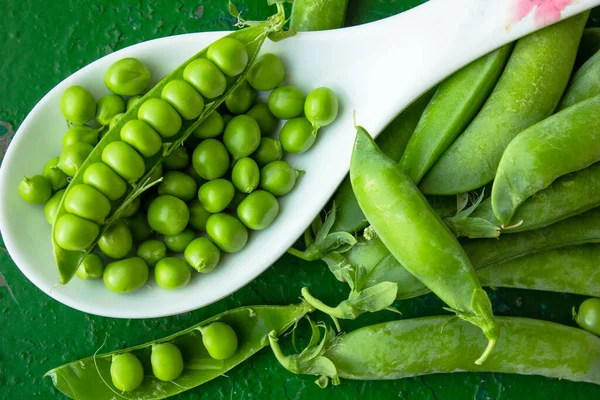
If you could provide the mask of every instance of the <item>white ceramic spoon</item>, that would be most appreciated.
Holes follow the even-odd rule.
[[[141,43],[108,55],[80,70],[60,83],[35,106],[18,130],[5,156],[0,171],[0,228],[8,251],[22,272],[41,290],[62,303],[87,313],[120,318],[143,318],[167,316],[196,309],[221,299],[249,283],[272,264],[292,245],[330,198],[348,170],[354,135],[352,112],[356,111],[357,121],[375,135],[401,110],[422,93],[458,69],[477,58],[538,28],[531,14],[509,26],[510,20],[518,9],[519,0],[433,0],[407,12],[373,23],[334,31],[303,33],[278,43],[268,41],[262,50],[279,54],[287,65],[289,82],[308,92],[317,86],[329,86],[338,94],[341,106],[338,121],[322,130],[315,146],[308,153],[288,158],[295,167],[306,171],[291,194],[281,198],[281,212],[274,224],[264,231],[253,232],[247,246],[238,253],[224,257],[218,268],[210,274],[195,276],[187,287],[174,291],[161,290],[152,279],[145,288],[126,296],[109,292],[100,281],[81,281],[75,278],[65,286],[57,285],[59,278],[53,257],[49,226],[43,216],[43,207],[30,205],[21,200],[17,192],[18,183],[26,175],[38,174],[49,159],[60,154],[62,137],[66,128],[58,107],[60,95],[70,85],[80,85],[87,88],[98,98],[109,93],[103,84],[103,74],[110,64],[123,57],[137,57],[150,67],[156,77],[164,76],[186,59],[226,33],[215,32],[180,35]],[[599,4],[600,0],[580,0],[564,9],[562,18],[569,17]],[[286,278],[282,277],[280,284],[287,285]]]

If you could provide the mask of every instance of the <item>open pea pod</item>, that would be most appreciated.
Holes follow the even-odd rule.
[[[222,375],[268,345],[267,335],[272,331],[282,334],[313,309],[308,304],[302,303],[297,305],[285,306],[261,306],[237,308],[215,316],[178,333],[156,341],[109,353],[93,356],[69,363],[49,371],[44,375],[51,377],[56,388],[69,397],[80,400],[104,400],[121,398],[130,399],[160,399],[169,397],[200,385]],[[238,347],[234,355],[224,360],[215,360],[211,358],[203,344],[199,328],[215,321],[220,321],[232,327],[238,338]],[[129,352],[133,353],[141,360],[145,373],[143,382],[138,388],[130,392],[123,393],[115,388],[111,379],[110,369],[112,356]],[[153,376],[150,359],[153,345],[166,342],[173,343],[181,350],[185,366],[183,372],[176,380],[168,382],[161,381]]]
[[[234,90],[246,79],[246,75],[252,63],[257,56],[266,38],[272,35],[281,34],[286,20],[282,4],[277,4],[278,13],[272,16],[266,21],[232,33],[227,36],[237,40],[245,46],[248,54],[248,62],[246,67],[229,86],[223,94],[206,104],[204,110],[196,120],[188,121],[183,121],[182,127],[162,153],[145,159],[146,169],[145,175],[137,181],[132,183],[124,197],[112,203],[111,213],[102,226],[96,241],[86,249],[78,251],[67,250],[60,247],[55,240],[56,223],[53,227],[52,238],[54,249],[54,253],[62,284],[68,283],[75,273],[82,259],[93,250],[98,239],[111,223],[119,219],[126,207],[138,196],[158,181],[153,179],[153,174],[165,158],[172,154],[211,113],[216,110],[227,97]],[[102,152],[106,146],[112,142],[120,140],[120,131],[125,123],[136,118],[140,106],[150,98],[160,98],[162,89],[166,84],[175,79],[182,79],[185,67],[193,61],[205,57],[208,49],[204,49],[189,59],[164,78],[123,115],[118,121],[104,136],[88,157],[72,180],[63,197],[65,199],[66,195],[73,186],[82,183],[84,170],[93,163],[101,161]],[[56,214],[55,222],[66,212],[63,200]]]

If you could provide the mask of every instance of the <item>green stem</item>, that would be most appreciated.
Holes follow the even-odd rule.
[[[307,248],[314,243],[314,238],[311,231],[311,226],[304,231],[304,235],[305,247]]]
[[[342,330],[339,324],[338,318],[344,318],[344,316],[338,308],[333,308],[325,304],[321,301],[311,295],[306,287],[301,289],[301,293],[305,301],[310,304],[314,308],[327,314],[331,317],[335,325],[338,332]]]
[[[481,356],[475,361],[475,364],[480,365],[482,365],[488,358],[491,354],[495,347],[497,342],[497,338],[488,338],[488,344],[485,350]]]
[[[292,255],[305,261],[314,261],[313,259],[308,256],[305,252],[302,252],[292,247],[288,249],[287,252],[288,253]]]

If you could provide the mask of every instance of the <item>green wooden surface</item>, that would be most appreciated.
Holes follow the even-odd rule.
[[[45,399],[64,398],[43,375],[47,370],[67,362],[91,355],[106,341],[105,350],[118,349],[163,337],[225,310],[243,305],[266,304],[289,304],[297,301],[302,286],[309,286],[312,293],[332,305],[347,296],[347,287],[336,281],[321,262],[306,263],[285,255],[258,279],[237,293],[201,310],[169,318],[138,320],[117,320],[88,315],[68,308],[51,299],[27,281],[14,264],[0,242],[0,395],[1,399]],[[107,53],[149,39],[190,32],[228,29],[234,21],[227,13],[225,0],[3,0],[0,9],[0,148],[5,145],[31,108],[50,89],[68,75]],[[341,386],[322,390],[313,383],[314,378],[295,376],[282,369],[267,349],[226,376],[176,397],[180,399],[372,399],[596,399],[600,398],[600,387],[543,378],[495,374],[468,374],[434,375],[420,378],[380,382],[357,382],[343,381]],[[540,318],[572,325],[571,309],[583,300],[578,296],[504,289],[491,292],[497,315],[515,315]],[[375,20],[404,11],[422,2],[418,0],[351,0],[346,24],[353,25]],[[434,295],[397,303],[403,318],[439,314],[443,305]],[[271,13],[264,0],[235,0],[247,19],[263,18]],[[346,330],[397,317],[390,313],[361,316],[357,321],[342,322]]]

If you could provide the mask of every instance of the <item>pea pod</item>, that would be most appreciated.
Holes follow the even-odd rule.
[[[136,399],[162,399],[198,386],[222,375],[250,357],[268,344],[266,338],[269,332],[274,330],[280,334],[285,332],[312,309],[305,303],[288,306],[266,306],[244,307],[228,311],[211,318],[180,332],[156,341],[104,354],[97,355],[66,364],[47,372],[45,376],[51,377],[55,386],[67,396],[82,400],[108,400],[122,397]],[[145,376],[141,385],[136,389],[123,395],[112,384],[110,370],[112,356],[131,352],[140,359],[145,371]],[[215,321],[223,322],[233,328],[239,340],[236,352],[225,360],[215,360],[210,357],[203,343],[201,329]],[[183,372],[178,378],[171,382],[164,382],[153,376],[150,360],[153,346],[160,343],[173,343],[181,350],[185,364]]]
[[[118,219],[132,200],[158,181],[152,182],[152,176],[155,170],[160,167],[162,161],[168,157],[180,147],[185,139],[214,111],[218,108],[225,98],[243,82],[251,64],[258,54],[263,43],[268,36],[280,34],[282,28],[286,21],[282,4],[277,4],[278,12],[266,21],[232,33],[227,36],[235,39],[244,45],[250,58],[247,66],[225,93],[212,100],[197,119],[192,121],[184,121],[181,130],[173,136],[173,142],[166,147],[165,151],[154,156],[144,159],[145,165],[145,173],[142,178],[132,183],[124,197],[112,203],[112,211],[105,223],[101,228],[100,234],[109,227],[111,223]],[[120,117],[114,125],[104,136],[78,171],[83,171],[93,163],[101,161],[102,152],[110,143],[120,140],[120,131],[125,123],[136,118],[139,109],[148,99],[159,100],[162,90],[170,81],[182,78],[185,67],[195,60],[206,57],[206,48],[185,62],[162,80]],[[95,246],[95,242],[82,251],[69,251],[60,247],[54,239],[56,228],[56,223],[53,228],[53,239],[55,258],[59,271],[62,285],[67,283],[74,275],[80,262]],[[65,197],[71,187],[82,182],[83,173],[78,172],[73,178],[72,183],[67,189]],[[57,220],[66,212],[62,203],[57,214]]]
[[[506,66],[496,86],[478,114],[466,129],[431,168],[420,183],[421,190],[427,194],[447,195],[467,192],[481,187],[492,181],[501,157],[507,145],[518,133],[551,115],[556,107],[568,82],[573,66],[577,49],[589,11],[543,29],[518,40]]]
[[[293,30],[300,31],[314,31],[334,29],[340,28],[344,26],[346,12],[348,4],[348,0],[333,0],[325,1],[303,0],[294,0],[292,8],[291,19],[290,25]]]
[[[571,80],[562,99],[557,108],[557,110],[561,110],[570,106],[580,101],[596,96],[600,94],[600,49],[576,71]]]

